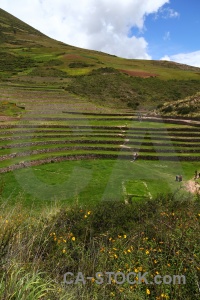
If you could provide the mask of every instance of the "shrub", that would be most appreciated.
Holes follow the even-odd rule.
[[[93,65],[85,63],[86,62],[72,62],[70,63],[69,64],[69,68],[86,68],[92,66],[93,66]]]
[[[184,115],[187,114],[191,113],[196,111],[196,108],[194,106],[190,105],[191,106],[185,106],[177,108],[177,113],[180,114]]]
[[[16,215],[14,210],[12,214],[2,217],[1,236],[6,234],[9,247],[5,248],[0,272],[2,276],[1,283],[1,292],[5,300],[11,299],[9,295],[14,293],[15,299],[29,299],[29,294],[38,299],[89,299],[134,299],[148,299],[199,299],[198,283],[200,276],[200,250],[199,237],[197,233],[200,229],[200,205],[199,198],[195,201],[187,197],[179,197],[173,194],[167,195],[158,195],[156,199],[150,199],[139,201],[135,201],[129,204],[119,201],[103,201],[96,205],[90,206],[76,205],[70,208],[65,207],[57,208],[55,212],[39,218],[29,213],[26,215],[22,209],[20,217]],[[180,285],[136,285],[124,284],[118,285],[112,280],[110,285],[106,283],[105,271],[120,271],[126,274],[130,272],[148,272],[148,280],[151,281],[156,274],[182,275],[186,276],[186,284]],[[75,274],[82,272],[85,277],[94,276],[84,285],[80,284],[64,287],[62,283],[65,272],[71,272]],[[94,274],[99,271],[103,272],[105,281],[102,285],[95,284]]]
[[[172,106],[168,106],[162,109],[163,114],[164,113],[169,113],[173,111],[173,110]]]

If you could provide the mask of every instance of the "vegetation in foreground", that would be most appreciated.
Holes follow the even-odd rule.
[[[196,195],[196,201],[188,197],[179,199],[175,194],[159,195],[156,199],[137,201],[127,204],[120,201],[104,201],[94,206],[82,206],[78,204],[72,207],[65,207],[58,204],[51,208],[47,208],[39,214],[34,211],[27,210],[18,204],[14,207],[9,207],[8,203],[3,202],[1,206],[0,227],[1,242],[0,249],[1,261],[0,272],[1,276],[0,283],[0,298],[5,300],[10,299],[90,299],[150,299],[155,300],[171,299],[175,300],[184,299],[199,299],[200,261],[200,246],[199,241],[200,221],[200,202],[199,195]],[[122,272],[126,274],[130,272],[143,273],[148,272],[148,281],[157,275],[184,275],[186,279],[186,284],[153,285],[144,283],[131,285],[126,282],[120,285],[113,280],[108,284],[104,275],[104,284],[98,285],[95,281],[95,272],[110,272]],[[76,276],[79,272],[92,277],[85,285],[81,283],[69,285],[63,283],[65,272],[71,272]],[[118,281],[122,280],[118,276]]]

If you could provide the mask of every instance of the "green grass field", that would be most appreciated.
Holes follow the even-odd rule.
[[[63,102],[63,95],[57,95],[56,104],[52,103],[52,98],[56,97],[56,92],[45,97],[45,101],[39,115],[35,101],[39,94],[38,90],[31,96],[30,92],[24,91],[18,95],[23,98],[23,103],[27,108],[18,122],[4,121],[0,126],[0,168],[2,184],[5,183],[2,194],[4,198],[11,197],[13,203],[19,195],[25,194],[25,204],[29,206],[35,205],[40,206],[58,199],[71,204],[77,201],[86,204],[96,203],[105,199],[122,200],[128,197],[134,200],[146,197],[154,197],[158,194],[172,192],[187,193],[186,186],[187,181],[193,178],[195,170],[200,168],[199,154],[200,150],[199,142],[200,138],[198,125],[180,122],[159,120],[147,119],[144,113],[139,113],[143,116],[140,120],[137,112],[129,112],[122,109],[112,112],[96,104],[81,113],[77,105],[71,110],[74,100],[73,96],[65,105],[65,113],[53,114],[54,106],[60,108]],[[175,182],[175,177],[178,173],[183,176],[183,183]],[[140,157],[134,162],[132,161],[134,152],[138,152]],[[82,107],[88,107],[89,102],[81,100]],[[15,95],[17,90],[15,86],[12,90],[11,95]],[[14,168],[11,173],[9,167]],[[47,111],[43,108],[47,105]],[[28,166],[28,168],[24,168],[24,164]]]
[[[200,163],[175,162],[160,162],[138,161],[134,162],[118,160],[115,161],[111,160],[84,160],[82,161],[57,163],[19,170],[2,175],[2,180],[6,183],[3,192],[3,197],[9,198],[11,190],[13,199],[19,195],[25,193],[26,205],[31,206],[37,204],[36,207],[57,200],[62,200],[65,204],[74,203],[78,200],[81,203],[87,204],[96,203],[105,199],[110,199],[115,201],[124,199],[126,193],[133,195],[133,199],[138,197],[141,198],[144,196],[148,197],[149,192],[153,198],[158,194],[165,193],[173,193],[177,191],[184,192],[184,182],[193,178],[195,170],[200,167]],[[175,177],[178,173],[183,175],[183,182],[179,183],[175,181]],[[126,192],[123,191],[123,187],[125,187]]]

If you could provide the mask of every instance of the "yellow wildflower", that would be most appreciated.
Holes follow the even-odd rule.
[[[138,269],[136,267],[134,270],[135,273],[138,273]]]
[[[112,283],[116,284],[114,283],[116,283],[115,279],[111,279]]]
[[[110,295],[111,297],[115,297],[115,293],[111,292]]]
[[[169,298],[168,295],[167,295],[163,293],[161,295],[162,298]]]
[[[149,293],[151,293],[149,289],[146,289],[146,294],[149,295],[151,294]]]

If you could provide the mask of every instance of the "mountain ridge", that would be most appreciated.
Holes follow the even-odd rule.
[[[200,91],[200,68],[185,65],[174,62],[149,60],[126,59],[98,51],[89,50],[65,44],[50,38],[34,28],[1,9],[0,10],[0,26],[1,30],[0,37],[1,44],[0,53],[0,82],[4,85],[35,87],[42,85],[44,89],[50,87],[62,90],[68,95],[75,95],[76,97],[83,98],[101,105],[114,105],[134,110],[148,108],[154,108],[169,101],[177,101],[193,95]]]

